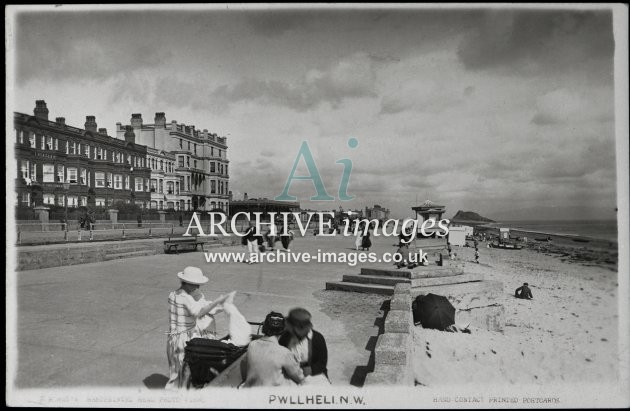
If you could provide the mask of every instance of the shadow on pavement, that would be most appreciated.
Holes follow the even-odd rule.
[[[378,335],[370,337],[365,347],[366,351],[370,351],[370,356],[367,365],[357,366],[354,371],[353,375],[351,376],[350,385],[358,387],[362,387],[368,374],[374,371],[375,359],[375,348],[379,336],[384,333],[384,329],[385,319],[390,309],[390,300],[385,300],[379,309],[383,311],[383,316],[375,319],[374,325],[378,327]]]

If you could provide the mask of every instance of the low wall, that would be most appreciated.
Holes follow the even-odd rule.
[[[410,284],[399,283],[395,287],[394,294],[390,302],[390,309],[386,316],[383,334],[378,337],[375,349],[375,360],[374,371],[368,374],[364,386],[384,385],[413,386],[415,383],[412,359],[414,347],[412,331],[414,326],[411,308],[411,301]]]
[[[106,261],[108,256],[117,253],[130,253],[146,251],[155,254],[164,254],[164,238],[155,240],[135,241],[98,242],[92,243],[77,243],[65,245],[33,246],[17,247],[17,258],[16,271],[21,271],[54,267],[90,263]],[[232,241],[229,237],[213,243],[219,246],[232,245]],[[131,253],[128,257],[134,257]]]

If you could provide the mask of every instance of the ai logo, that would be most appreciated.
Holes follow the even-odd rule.
[[[274,200],[285,201],[296,201],[297,197],[289,195],[288,191],[291,185],[294,180],[312,180],[317,194],[309,199],[312,201],[333,201],[336,199],[329,195],[322,180],[307,142],[303,141],[296,158],[292,169],[281,195],[275,197]],[[340,164],[344,167],[338,191],[339,200],[344,201],[354,200],[354,196],[350,196],[347,192],[349,180],[352,169],[352,160],[345,158],[336,161],[336,164]],[[309,176],[294,176],[301,157],[303,158],[309,172]],[[349,148],[354,149],[358,146],[358,140],[355,138],[350,138],[347,143]]]

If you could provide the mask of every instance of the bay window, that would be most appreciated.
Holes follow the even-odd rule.
[[[54,165],[52,164],[44,164],[43,167],[43,182],[54,182],[55,180],[55,176]],[[54,199],[53,202],[54,204]]]
[[[101,172],[95,172],[95,187],[105,187],[105,173]]]
[[[77,168],[72,167],[68,167],[67,170],[67,182],[72,183],[77,183]]]

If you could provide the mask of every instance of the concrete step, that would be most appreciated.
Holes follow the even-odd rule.
[[[108,261],[117,259],[130,258],[144,256],[155,255],[157,251],[153,250],[142,250],[138,251],[126,252],[112,253],[108,253],[103,260]]]
[[[348,282],[364,284],[394,285],[398,283],[410,283],[413,281],[408,278],[390,276],[370,275],[363,275],[365,274],[358,275],[352,274],[350,275],[343,275],[343,282]]]
[[[405,268],[397,269],[393,266],[387,267],[361,267],[361,275],[376,276],[384,276],[408,278],[409,279],[451,276],[463,274],[463,266],[451,267],[438,266],[434,265],[427,266],[421,266],[410,269]]]
[[[334,290],[354,292],[371,293],[383,295],[394,295],[394,286],[381,285],[373,284],[363,284],[359,283],[336,281],[331,282],[326,282],[326,290]]]
[[[474,273],[463,273],[456,275],[449,276],[431,277],[426,277],[414,279],[411,280],[411,287],[421,287],[434,286],[465,283],[482,281],[484,278],[484,274]]]

